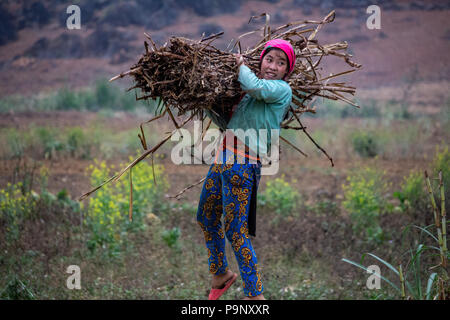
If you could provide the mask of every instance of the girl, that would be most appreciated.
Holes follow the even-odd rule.
[[[291,88],[285,80],[294,68],[296,57],[291,45],[287,40],[275,39],[267,42],[261,54],[258,77],[243,62],[241,55],[235,55],[239,74],[238,79],[245,94],[234,108],[226,128],[222,119],[218,119],[211,111],[207,114],[223,130],[227,129],[221,150],[217,153],[216,160],[211,166],[204,183],[197,212],[197,220],[204,234],[209,257],[209,270],[212,275],[212,288],[209,296],[210,300],[218,299],[236,279],[238,275],[229,269],[225,252],[225,236],[231,244],[238,263],[243,284],[243,289],[246,299],[264,299],[263,293],[264,289],[258,267],[256,255],[248,235],[255,236],[256,206],[256,195],[261,173],[260,157],[266,154],[271,145],[270,136],[259,137],[259,129],[266,129],[268,133],[272,129],[279,130],[281,123],[289,108],[292,97]],[[224,214],[224,231],[220,220]],[[229,147],[231,139],[234,147]]]

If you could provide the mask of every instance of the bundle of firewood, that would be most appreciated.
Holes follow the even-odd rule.
[[[240,52],[240,38],[254,32],[246,33],[240,37],[229,51],[222,51],[212,46],[212,42],[224,33],[222,32],[197,41],[179,37],[172,37],[165,45],[158,48],[149,35],[145,33],[150,43],[144,42],[146,51],[138,62],[127,71],[111,79],[112,81],[127,75],[132,76],[135,83],[129,90],[137,88],[141,89],[142,96],[136,99],[160,99],[172,111],[177,111],[177,115],[182,115],[189,111],[196,113],[205,108],[229,107],[236,103],[241,93],[237,78],[236,65],[232,50],[237,47]],[[308,102],[319,96],[354,104],[345,95],[354,95],[356,88],[342,83],[327,83],[332,78],[355,71],[360,65],[350,61],[351,55],[345,52],[348,46],[346,42],[322,45],[316,40],[316,36],[322,25],[334,21],[334,11],[321,21],[304,21],[288,23],[271,31],[268,23],[264,28],[263,39],[253,47],[241,53],[246,64],[256,73],[258,72],[259,56],[266,41],[277,38],[289,40],[293,46],[297,57],[295,68],[288,80],[293,92],[293,113],[314,112],[312,108],[307,107]],[[320,64],[325,56],[335,56],[343,59],[352,68],[340,73],[320,78],[319,74]],[[315,29],[310,27],[316,25]]]

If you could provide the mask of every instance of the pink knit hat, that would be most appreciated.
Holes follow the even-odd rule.
[[[293,70],[295,65],[296,58],[294,50],[290,42],[282,39],[272,39],[274,40],[269,40],[265,45],[263,50],[260,56],[261,61],[267,49],[272,48],[270,47],[281,49],[286,55],[288,59],[289,67],[289,72],[290,74]]]

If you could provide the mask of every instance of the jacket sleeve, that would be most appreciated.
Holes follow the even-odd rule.
[[[286,82],[282,80],[271,80],[259,79],[245,64],[240,66],[238,81],[240,82],[242,90],[246,92],[254,98],[259,100],[263,100],[267,103],[274,103],[288,98],[292,93],[290,86]]]

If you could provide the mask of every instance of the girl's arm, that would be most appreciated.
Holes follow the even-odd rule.
[[[270,80],[260,79],[245,65],[241,63],[239,70],[239,74],[238,81],[240,82],[242,90],[246,92],[251,96],[259,100],[263,100],[267,103],[274,103],[289,98],[292,94],[291,88],[285,81],[281,80]]]

